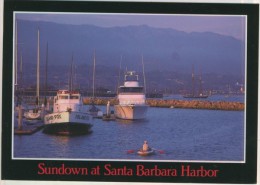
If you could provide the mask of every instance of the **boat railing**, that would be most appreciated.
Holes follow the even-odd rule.
[[[140,105],[145,104],[145,100],[120,100],[119,104],[124,105],[129,105],[136,104]]]

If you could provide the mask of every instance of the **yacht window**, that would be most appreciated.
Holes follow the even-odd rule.
[[[70,99],[79,99],[79,96],[72,96],[74,95],[70,96]]]
[[[143,87],[121,87],[120,90],[120,92],[125,93],[133,92],[134,93],[138,93],[143,92]]]
[[[68,99],[68,96],[66,95],[61,95],[63,96],[59,96],[59,99]]]

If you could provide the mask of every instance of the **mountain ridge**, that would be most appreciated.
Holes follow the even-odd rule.
[[[240,74],[244,72],[245,43],[233,37],[210,32],[192,32],[188,33],[170,28],[156,28],[145,25],[135,26],[131,25],[122,27],[101,27],[93,25],[73,25],[41,21],[37,22],[33,21],[18,20],[18,42],[25,43],[21,46],[18,45],[18,52],[22,50],[25,61],[36,65],[37,33],[37,28],[40,28],[41,61],[45,61],[45,53],[47,42],[49,43],[49,63],[68,64],[73,56],[78,63],[83,64],[91,64],[93,60],[93,53],[96,49],[96,62],[101,64],[118,67],[122,57],[122,64],[130,68],[140,67],[142,55],[143,56],[146,70],[160,69],[161,70],[171,69],[176,71],[191,72],[191,66],[196,65],[201,70],[205,72],[214,72],[222,74]]]

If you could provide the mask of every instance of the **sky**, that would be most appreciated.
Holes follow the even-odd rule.
[[[147,25],[152,27],[161,28],[170,28],[190,33],[191,32],[212,32],[233,37],[240,40],[245,40],[246,17],[241,15],[237,16],[219,15],[181,15],[165,14],[161,15],[155,14],[110,14],[106,13],[102,14],[100,13],[96,14],[84,13],[80,14],[70,13],[42,13],[40,14],[36,12],[34,13],[17,12],[16,15],[17,19],[39,21],[46,21],[58,23],[71,24],[77,25],[90,24],[103,27],[125,26],[134,25]]]

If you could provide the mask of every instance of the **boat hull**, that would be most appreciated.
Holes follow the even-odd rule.
[[[41,112],[40,111],[36,111],[30,110],[24,113],[24,117],[28,120],[40,120],[41,118]]]
[[[144,119],[146,118],[146,114],[148,107],[147,105],[114,105],[115,113],[116,118],[122,119],[133,120]]]
[[[53,113],[49,114],[44,117],[44,127],[43,132],[47,134],[67,135],[78,135],[87,134],[91,132],[91,130],[92,124],[88,123],[89,117],[86,113],[76,112],[56,112],[58,113]]]
[[[198,99],[208,98],[208,95],[196,95],[198,96],[194,95],[184,95],[183,98],[189,98],[193,99],[191,98]]]
[[[142,156],[154,155],[152,154],[154,154],[154,150],[142,151],[144,150],[139,150],[137,153]]]

